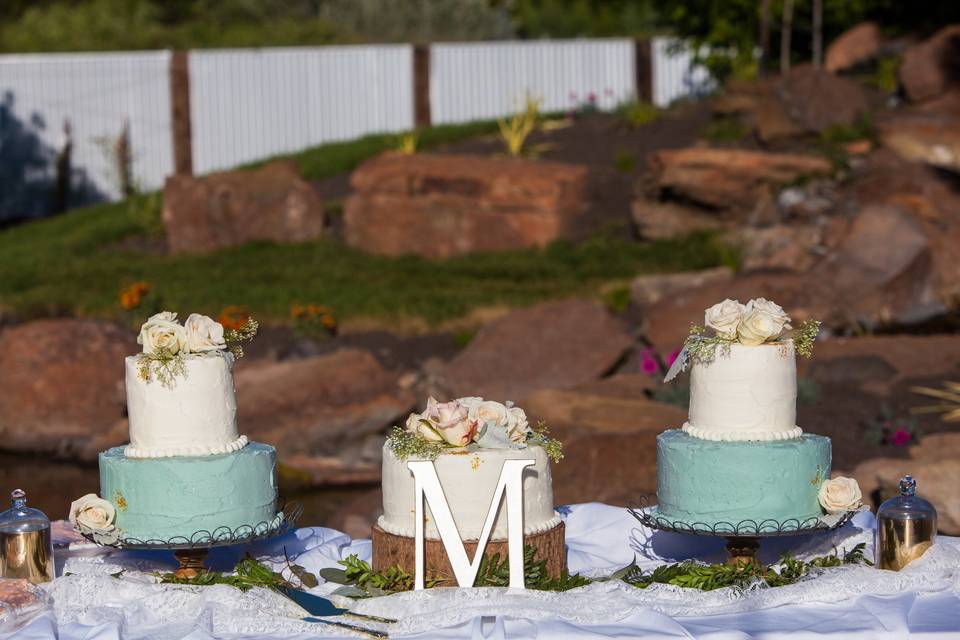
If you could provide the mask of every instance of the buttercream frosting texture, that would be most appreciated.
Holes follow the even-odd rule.
[[[137,356],[127,357],[125,361],[130,443],[125,452],[128,457],[139,458],[216,455],[236,451],[247,445],[247,438],[238,434],[236,422],[236,400],[232,373],[233,357],[229,352],[216,351],[202,354],[184,356],[185,375],[177,376],[169,388],[156,380],[145,381],[139,376]]]
[[[479,537],[496,488],[504,461],[510,459],[535,459],[535,464],[523,472],[523,502],[524,534],[532,534],[545,531],[559,524],[560,520],[554,508],[549,461],[543,447],[532,446],[521,449],[485,449],[474,452],[459,450],[443,453],[434,460],[434,466],[453,518],[462,539],[475,541]],[[383,465],[382,482],[384,514],[378,521],[379,527],[392,534],[412,537],[415,533],[415,482],[406,460],[400,460],[386,444],[383,449]],[[490,539],[501,540],[508,538],[508,528],[505,501],[501,501]],[[440,537],[428,504],[425,510],[425,537],[432,539]]]

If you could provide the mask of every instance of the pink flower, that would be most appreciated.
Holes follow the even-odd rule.
[[[613,90],[608,88],[604,90],[604,95],[608,97],[612,97],[614,94]]]
[[[587,97],[587,101],[590,103],[595,103],[597,99],[597,97],[596,93],[592,92],[590,92]]]
[[[900,428],[893,434],[891,442],[894,446],[906,446],[912,441],[912,435],[907,429]]]
[[[659,366],[652,352],[647,351],[643,353],[643,357],[641,363],[641,370],[648,374],[655,374],[658,372]]]

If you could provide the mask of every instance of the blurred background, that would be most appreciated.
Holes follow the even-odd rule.
[[[566,443],[567,456],[553,471],[557,502],[628,503],[655,489],[655,436],[685,422],[687,376],[663,385],[663,374],[705,308],[725,298],[773,298],[797,321],[813,317],[825,323],[813,359],[799,361],[799,425],[833,438],[835,472],[855,476],[874,501],[893,493],[899,476],[910,471],[940,512],[943,532],[960,534],[960,219],[960,4],[948,1],[847,0],[5,0],[0,7],[0,490],[23,488],[52,518],[65,517],[71,499],[99,488],[96,453],[127,441],[122,358],[137,351],[136,332],[146,317],[162,309],[209,314],[230,328],[257,317],[262,332],[235,369],[241,432],[279,449],[281,493],[306,505],[306,520],[366,537],[380,507],[378,462],[385,433],[428,399],[475,395],[514,401]]]

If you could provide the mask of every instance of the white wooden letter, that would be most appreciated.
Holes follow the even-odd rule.
[[[523,509],[523,492],[522,475],[525,468],[535,464],[535,460],[529,459],[504,460],[494,496],[484,523],[473,560],[468,559],[465,547],[457,529],[437,475],[432,461],[411,461],[406,464],[415,477],[415,590],[425,589],[425,563],[424,498],[429,505],[442,542],[449,559],[459,586],[472,588],[504,493],[506,493],[507,511],[510,588],[524,588]]]

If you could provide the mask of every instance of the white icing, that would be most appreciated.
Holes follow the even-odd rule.
[[[232,375],[233,357],[230,352],[217,352],[184,356],[185,374],[176,376],[171,387],[166,387],[155,379],[144,381],[139,377],[137,355],[125,358],[127,403],[129,422],[130,445],[125,449],[125,456],[137,458],[216,455],[238,450],[247,444],[247,437],[238,435],[236,423],[236,401]]]
[[[799,437],[803,432],[796,424],[796,367],[793,341],[788,341],[750,346],[734,343],[726,356],[720,348],[710,364],[694,363],[691,372],[689,418],[682,430],[695,437],[720,441],[773,441]]]
[[[558,525],[561,521],[554,509],[550,468],[546,453],[542,447],[535,446],[519,450],[486,449],[475,452],[443,453],[434,462],[436,471],[461,538],[465,540],[478,539],[499,479],[503,462],[508,459],[534,458],[535,464],[524,471],[523,479],[523,501],[524,533],[528,535],[544,532]],[[406,465],[407,460],[399,460],[386,444],[383,449],[383,469],[382,480],[384,515],[379,518],[378,525],[388,533],[411,537],[415,535],[415,487],[413,475]],[[503,500],[497,514],[490,539],[502,540],[507,538],[508,532],[505,505]],[[424,532],[428,539],[439,539],[431,511],[427,505]]]

